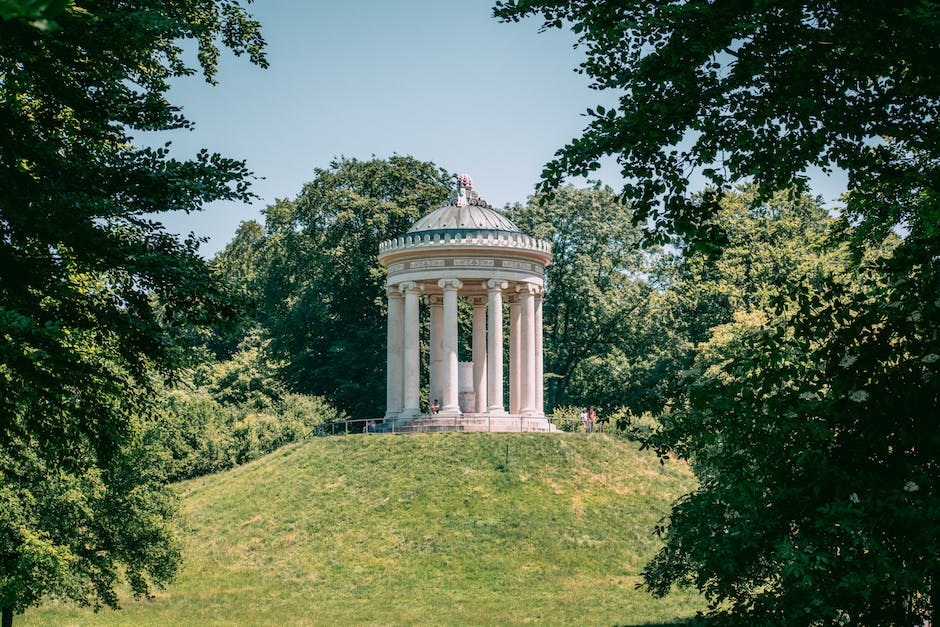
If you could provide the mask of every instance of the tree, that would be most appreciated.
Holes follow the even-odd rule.
[[[615,155],[628,181],[622,193],[654,242],[677,237],[700,249],[718,250],[727,242],[722,224],[714,220],[722,193],[739,180],[752,179],[764,199],[780,189],[805,188],[808,167],[846,170],[849,189],[836,242],[851,241],[857,281],[833,276],[820,285],[796,278],[774,316],[737,328],[713,360],[705,353],[700,360],[701,386],[690,379],[658,443],[661,452],[677,451],[692,461],[703,486],[676,506],[665,526],[666,548],[647,569],[647,583],[658,593],[674,582],[693,582],[714,602],[713,615],[738,622],[903,624],[938,616],[940,569],[934,538],[940,537],[940,441],[926,417],[940,415],[938,344],[940,278],[940,150],[938,58],[940,4],[910,0],[880,5],[839,0],[776,3],[620,2],[497,0],[495,14],[510,21],[539,12],[548,28],[571,24],[588,56],[580,69],[593,79],[594,88],[618,90],[618,105],[587,110],[591,120],[583,135],[562,148],[543,173],[542,190],[549,191],[566,176],[591,173],[605,155]],[[702,174],[714,187],[700,196],[688,194],[690,173]],[[904,235],[893,252],[874,254],[894,230]]]
[[[676,233],[706,244],[720,243],[720,225],[703,226],[717,210],[721,193],[746,176],[764,193],[805,184],[807,167],[843,168],[849,175],[848,217],[860,223],[860,235],[885,234],[898,224],[936,235],[938,217],[933,197],[938,177],[936,120],[940,86],[936,52],[938,8],[934,2],[905,1],[876,6],[841,0],[810,2],[791,0],[773,5],[682,2],[628,2],[496,0],[494,13],[506,21],[541,12],[547,29],[570,23],[587,55],[579,70],[590,77],[594,89],[617,91],[618,106],[587,109],[590,122],[582,135],[560,150],[544,170],[541,188],[550,192],[566,175],[586,175],[598,168],[601,157],[615,155],[627,182],[622,195],[632,202],[638,224],[648,224],[662,238]],[[715,187],[713,192],[696,198],[688,194],[691,171],[697,170]]]
[[[198,242],[193,236],[182,242],[149,216],[160,211],[193,211],[209,200],[249,198],[245,164],[203,150],[191,160],[170,159],[167,149],[135,148],[132,133],[190,127],[188,121],[164,99],[171,79],[196,73],[185,61],[181,41],[194,40],[204,76],[212,82],[222,46],[266,66],[259,26],[232,0],[145,0],[131,4],[107,0],[78,0],[71,2],[16,2],[0,23],[0,444],[3,502],[0,511],[0,597],[4,623],[48,592],[88,603],[118,604],[112,588],[123,572],[137,595],[172,576],[176,563],[162,493],[137,446],[140,419],[150,412],[154,377],[172,377],[189,356],[185,343],[198,327],[229,316],[230,301],[197,252]]]
[[[377,262],[378,243],[406,232],[418,218],[448,196],[452,177],[436,165],[396,154],[388,159],[361,160],[342,158],[315,170],[314,180],[306,184],[295,201],[280,201],[266,209],[265,263],[261,317],[270,334],[275,357],[286,362],[282,372],[291,391],[322,396],[355,417],[372,417],[385,403],[385,376],[376,364],[385,364],[385,271]]]
[[[618,201],[612,189],[595,183],[592,188],[578,189],[569,186],[558,189],[552,199],[543,203],[539,197],[532,197],[526,205],[517,204],[507,207],[507,214],[522,231],[553,243],[553,260],[547,272],[544,311],[545,370],[547,381],[547,408],[563,405],[638,406],[648,373],[632,358],[655,351],[650,346],[657,336],[650,311],[655,297],[646,280],[653,263],[653,255],[639,249],[640,230],[631,224],[632,211]],[[616,371],[620,378],[612,377],[610,367],[615,361],[621,365]]]
[[[266,248],[266,238],[262,225],[253,220],[241,222],[232,241],[212,259],[210,264],[228,288],[228,292],[239,301],[239,318],[236,324],[227,324],[211,329],[208,346],[218,360],[231,358],[238,348],[239,343],[253,332],[261,314],[262,283],[263,273],[266,263],[264,256]]]
[[[681,246],[671,254],[663,255],[651,274],[660,290],[659,304],[652,316],[658,320],[657,331],[664,334],[658,352],[650,357],[660,378],[655,389],[657,403],[643,409],[659,414],[674,396],[677,385],[681,387],[680,373],[691,367],[698,347],[710,340],[715,326],[731,323],[735,315],[759,312],[771,316],[775,310],[775,302],[788,293],[790,282],[802,275],[818,290],[828,274],[846,271],[847,249],[830,245],[830,236],[838,224],[822,206],[819,199],[780,191],[764,201],[753,185],[746,185],[723,195],[713,221],[720,224],[725,234],[725,242],[720,251],[702,252],[690,246]]]
[[[937,294],[940,288],[935,273],[927,284],[920,271],[901,278],[870,269],[861,281],[845,274],[827,276],[824,290],[799,289],[786,310],[771,320],[761,313],[736,314],[734,322],[715,328],[712,339],[701,348],[674,410],[662,420],[663,430],[655,439],[662,453],[670,451],[691,461],[701,486],[674,505],[668,526],[660,529],[667,544],[645,570],[646,582],[656,594],[664,594],[676,582],[696,585],[737,624],[916,624],[935,614],[938,543],[937,456],[940,438],[936,428],[940,333],[936,327],[938,301],[915,301],[907,297],[907,282],[918,282],[925,293]],[[891,256],[880,263],[896,264]]]
[[[846,261],[845,247],[830,247],[830,237],[837,224],[818,199],[785,191],[776,193],[765,199],[752,184],[724,194],[719,200],[718,212],[711,221],[721,225],[725,242],[719,253],[701,253],[690,247],[682,247],[677,255],[669,257],[657,273],[663,274],[674,301],[673,324],[682,325],[686,341],[694,345],[708,341],[713,327],[730,323],[735,312],[773,312],[775,300],[786,291],[788,282],[798,275],[812,276],[842,268]]]

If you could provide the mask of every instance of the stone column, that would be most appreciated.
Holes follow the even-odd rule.
[[[462,283],[455,279],[442,279],[437,283],[443,290],[443,353],[441,413],[460,413],[458,394],[458,373],[457,334],[458,330],[457,303],[458,290],[462,287]]]
[[[428,298],[430,309],[429,375],[429,399],[432,403],[436,400],[440,403],[442,398],[441,375],[443,364],[443,335],[442,331],[443,319],[443,297],[438,295],[433,295]]]
[[[404,296],[403,356],[403,416],[415,416],[420,414],[419,395],[420,382],[419,339],[419,296],[422,289],[414,282],[403,282],[399,287],[401,292]]]
[[[472,351],[474,398],[474,413],[485,413],[487,409],[487,379],[486,320],[487,297],[481,296],[473,296],[470,300],[473,308],[472,329]]]
[[[534,319],[535,327],[535,407],[538,415],[544,415],[544,383],[543,326],[542,309],[544,289],[541,287],[535,295],[534,305],[535,309]]]
[[[387,401],[386,418],[391,418],[400,414],[403,408],[403,357],[402,353],[403,313],[403,304],[402,295],[397,287],[389,286],[387,291],[388,299],[387,321],[388,325],[387,340]]]
[[[503,344],[502,291],[508,287],[508,282],[492,279],[484,283],[488,296],[488,331],[487,338],[488,342],[487,355],[487,409],[490,414],[504,414],[503,367]]]
[[[510,414],[516,414],[520,413],[520,376],[521,372],[520,363],[519,337],[520,323],[520,297],[516,294],[509,296],[510,308],[510,356],[509,360],[510,402]]]
[[[535,398],[536,383],[535,378],[536,373],[535,362],[535,320],[534,297],[538,287],[532,284],[523,284],[517,287],[519,291],[521,304],[520,341],[519,345],[521,373],[520,380],[520,413],[524,415],[532,415],[536,413]]]

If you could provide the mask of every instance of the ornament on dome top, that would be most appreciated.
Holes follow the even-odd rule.
[[[450,198],[442,203],[442,206],[456,206],[461,207],[469,205],[483,207],[485,208],[489,206],[487,202],[480,197],[479,193],[472,189],[473,185],[472,179],[469,174],[464,173],[457,176],[457,187],[456,192],[452,192]]]

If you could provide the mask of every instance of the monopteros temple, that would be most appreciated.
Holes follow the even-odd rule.
[[[552,257],[550,244],[521,232],[510,220],[490,208],[473,189],[469,175],[461,175],[451,198],[416,222],[405,234],[380,244],[378,261],[388,269],[387,409],[385,423],[470,430],[516,431],[550,431],[543,409],[542,297],[544,290],[544,272]],[[429,407],[423,412],[420,403],[421,374],[420,307],[429,306],[430,326],[428,365]],[[464,298],[472,305],[471,356],[458,355],[458,300]],[[509,310],[508,361],[504,355],[504,311]],[[503,381],[508,378],[508,406]],[[431,411],[436,400],[440,411]]]

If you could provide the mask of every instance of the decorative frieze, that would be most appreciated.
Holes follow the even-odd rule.
[[[544,269],[541,264],[509,259],[502,259],[497,256],[487,258],[472,258],[468,257],[419,259],[394,263],[388,266],[389,275],[396,275],[413,271],[445,269],[470,270],[475,269],[496,271],[501,269],[528,273],[538,276],[543,274]]]
[[[493,267],[496,262],[492,259],[459,258],[453,260],[453,265],[457,267]]]
[[[445,263],[443,259],[431,259],[429,260],[423,260],[413,261],[409,263],[409,268],[412,269],[433,268],[440,267],[444,267]]]

